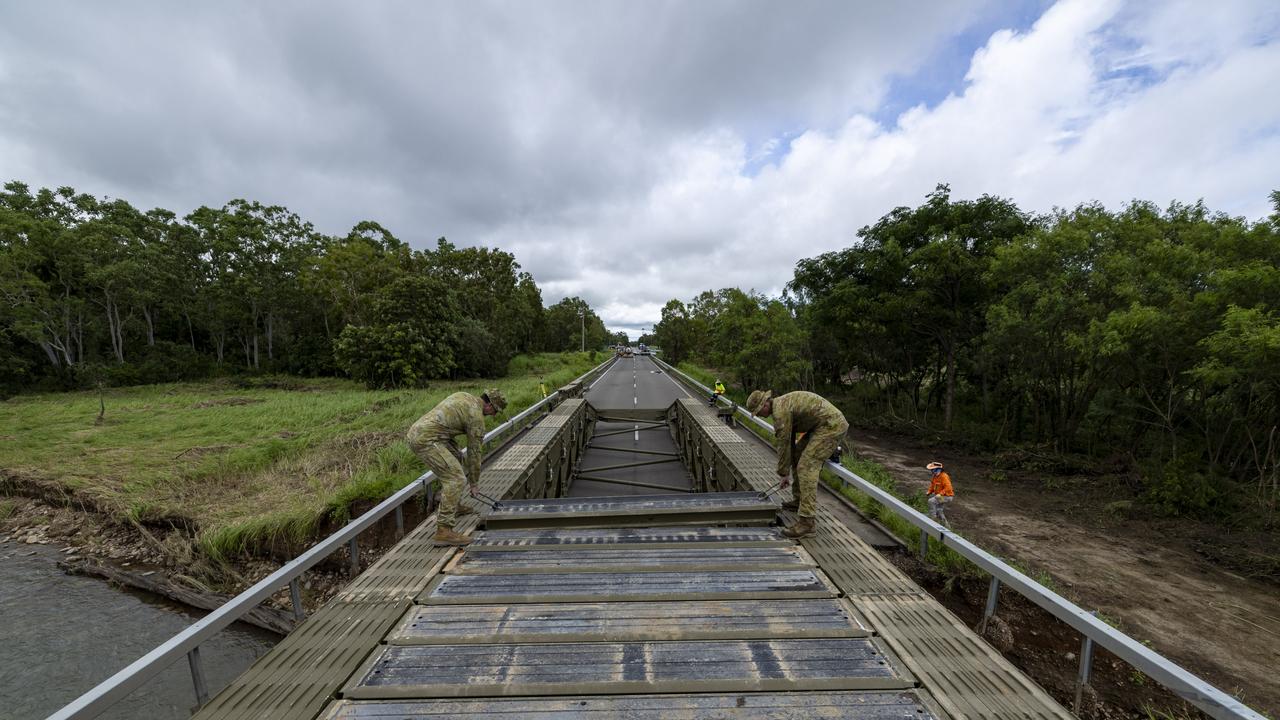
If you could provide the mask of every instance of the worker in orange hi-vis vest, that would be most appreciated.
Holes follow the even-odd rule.
[[[926,468],[932,475],[930,486],[926,495],[929,507],[929,516],[939,521],[944,527],[951,528],[946,516],[945,505],[954,501],[954,491],[950,476],[945,471],[942,463],[934,461],[928,464]]]

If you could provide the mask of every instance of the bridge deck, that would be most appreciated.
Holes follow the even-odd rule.
[[[821,514],[819,536],[794,544],[769,527],[741,526],[722,510],[773,484],[773,459],[761,446],[716,436],[720,462],[742,479],[737,487],[716,487],[729,473],[694,480],[712,489],[737,491],[736,496],[684,495],[690,506],[647,519],[647,527],[609,527],[599,513],[583,507],[588,527],[530,527],[480,531],[466,553],[429,546],[435,520],[426,521],[201,711],[199,718],[482,718],[929,718],[933,717],[1066,718],[1069,714],[889,562],[832,517]],[[485,470],[483,492],[499,497],[534,487],[520,465],[538,461],[529,451]],[[714,413],[696,400],[680,402],[687,419],[696,428],[723,429]],[[560,407],[560,424],[579,409]],[[472,530],[476,519],[468,517],[461,529]],[[612,515],[626,525],[627,512]]]

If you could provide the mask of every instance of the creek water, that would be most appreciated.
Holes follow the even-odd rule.
[[[100,580],[67,575],[54,565],[61,555],[54,546],[26,545],[11,541],[0,543],[0,719],[42,718],[66,704],[201,617],[198,612],[142,594],[119,590]],[[113,719],[138,718],[164,720],[189,718],[195,701],[188,665],[184,657],[100,716]],[[280,639],[275,634],[236,623],[200,647],[210,694],[216,693],[273,646]]]

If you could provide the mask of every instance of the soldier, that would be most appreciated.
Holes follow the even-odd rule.
[[[461,503],[464,482],[468,484],[472,497],[476,494],[483,454],[484,416],[494,415],[506,408],[506,399],[498,389],[488,389],[479,397],[463,392],[453,393],[413,424],[407,434],[409,446],[441,481],[442,496],[437,515],[437,530],[433,539],[436,546],[450,545],[462,546],[471,542],[470,536],[453,530],[457,516],[474,514],[474,510]],[[461,454],[454,437],[465,434],[467,438],[466,472],[464,476]]]
[[[777,474],[783,478],[782,488],[789,487],[794,473],[796,481],[795,499],[782,507],[798,512],[798,521],[782,533],[791,538],[800,538],[814,535],[816,531],[816,489],[822,464],[830,457],[848,429],[848,424],[842,413],[830,402],[815,393],[799,391],[773,398],[772,390],[756,390],[748,397],[747,408],[750,413],[763,417],[772,415],[777,439],[778,463]],[[803,434],[803,439],[796,440],[797,434]]]

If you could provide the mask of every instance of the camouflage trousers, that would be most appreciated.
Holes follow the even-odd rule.
[[[414,453],[424,462],[440,481],[442,494],[437,513],[437,527],[454,528],[456,516],[466,485],[466,476],[462,465],[459,451],[451,443],[439,442],[416,443],[410,440],[410,446]]]
[[[795,446],[793,454],[793,471],[794,493],[799,505],[798,516],[815,519],[817,511],[816,495],[820,472],[824,463],[833,453],[848,429],[848,422],[839,422],[815,430],[806,434]]]

